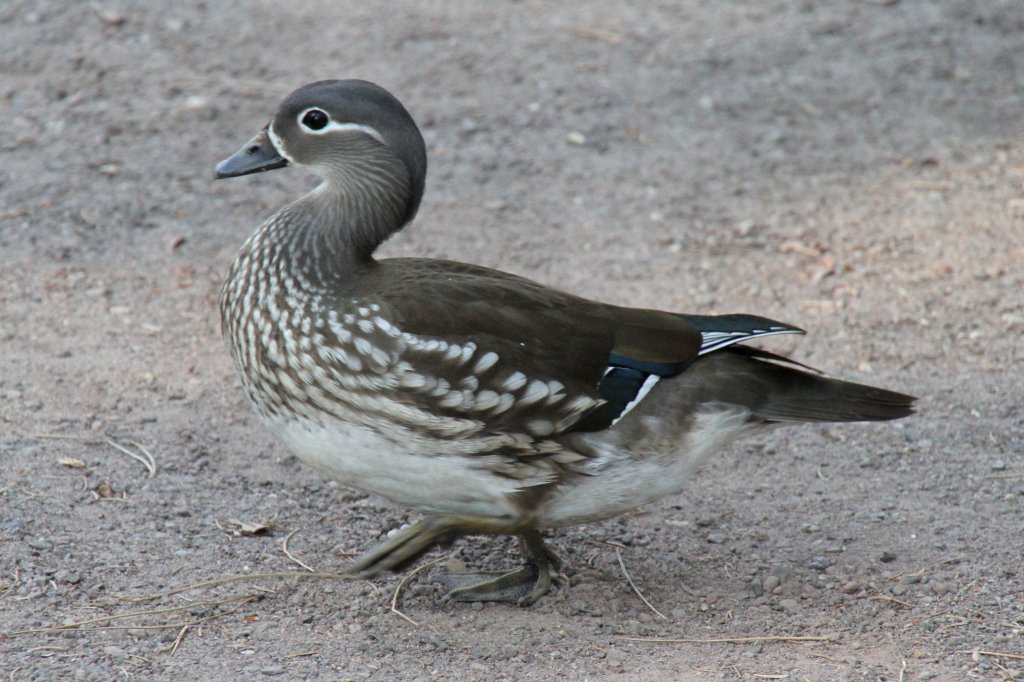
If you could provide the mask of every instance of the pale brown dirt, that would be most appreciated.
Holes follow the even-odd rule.
[[[4,680],[243,679],[550,680],[831,680],[1018,679],[1024,676],[1024,420],[1021,370],[1024,353],[1024,6],[1014,0],[928,2],[588,3],[583,9],[556,2],[65,2],[6,0],[0,7],[0,667]],[[405,584],[399,604],[415,625],[388,610],[401,575],[373,581],[253,579],[132,604],[128,599],[233,574],[303,570],[281,550],[328,572],[408,518],[405,511],[330,483],[292,458],[259,426],[244,399],[219,336],[215,295],[234,252],[257,223],[312,182],[294,170],[214,184],[211,168],[264,124],[282,96],[308,80],[356,76],[381,83],[402,98],[424,129],[432,163],[419,219],[383,251],[475,261],[613,302],[697,312],[752,312],[799,324],[810,333],[768,346],[834,374],[920,395],[920,414],[899,423],[792,428],[723,451],[683,494],[615,521],[552,534],[551,545],[566,561],[564,584],[533,607],[447,605],[426,569]],[[515,558],[513,542],[470,537],[451,551],[468,565],[500,565]],[[812,642],[634,642],[628,637],[710,639],[781,635],[828,638]],[[104,440],[153,453],[156,476]],[[645,607],[622,574],[613,545],[617,542],[629,574],[666,621]],[[258,535],[237,534],[231,520],[272,526]],[[53,626],[129,614],[62,632]],[[253,595],[253,601],[215,604],[234,595]]]

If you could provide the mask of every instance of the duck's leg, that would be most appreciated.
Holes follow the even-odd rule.
[[[552,570],[557,570],[560,562],[556,555],[547,548],[539,531],[535,530],[520,531],[518,537],[526,562],[521,568],[502,572],[447,572],[446,580],[451,590],[445,597],[450,600],[471,602],[476,601],[494,601],[511,602],[523,607],[531,605],[548,592],[552,584]]]
[[[359,557],[346,569],[346,573],[361,578],[371,578],[387,570],[398,571],[414,561],[437,544],[449,543],[466,531],[457,526],[458,521],[445,518],[426,518],[396,532],[390,537]]]
[[[362,578],[370,578],[383,572],[401,570],[437,544],[447,543],[464,534],[517,534],[526,562],[523,567],[509,571],[489,572],[449,572],[444,576],[450,590],[445,598],[457,601],[496,601],[511,602],[527,607],[550,590],[552,582],[551,571],[558,568],[559,560],[546,546],[539,531],[531,529],[514,529],[502,522],[490,519],[438,517],[424,519],[398,531],[386,540],[355,560],[346,570],[348,574]]]

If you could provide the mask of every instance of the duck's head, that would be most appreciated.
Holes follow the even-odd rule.
[[[270,123],[234,154],[217,165],[215,178],[221,179],[272,170],[290,165],[303,167],[324,179],[326,185],[346,186],[372,176],[374,184],[393,183],[395,190],[407,195],[403,224],[414,218],[423,194],[426,172],[426,152],[422,136],[411,116],[395,97],[379,86],[363,80],[325,80],[306,85],[292,93],[282,102]]]

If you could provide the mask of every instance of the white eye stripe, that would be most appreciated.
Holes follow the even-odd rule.
[[[300,126],[305,132],[316,135],[321,135],[333,132],[361,132],[370,136],[379,142],[385,144],[383,136],[378,130],[368,125],[352,123],[340,123],[328,118],[328,123],[321,129],[315,130],[304,124],[303,120],[307,113],[314,110],[320,110],[315,107],[311,107],[299,113],[297,117]]]
[[[272,121],[268,126],[267,130],[267,134],[272,144],[280,156],[287,160],[290,163],[294,163],[294,160],[285,152],[283,143],[281,139],[274,130]]]

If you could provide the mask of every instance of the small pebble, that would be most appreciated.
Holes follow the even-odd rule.
[[[724,534],[720,533],[712,533],[707,536],[707,541],[712,544],[721,544],[725,543],[727,538]]]
[[[127,652],[123,648],[111,645],[103,647],[103,653],[108,656],[122,660],[127,658]]]
[[[861,585],[855,581],[849,581],[842,586],[842,591],[847,594],[855,594],[861,590]]]
[[[609,666],[616,667],[623,665],[623,655],[621,651],[614,647],[610,647],[606,650],[605,661]]]
[[[812,557],[808,564],[808,567],[814,570],[821,571],[825,571],[831,565],[831,561],[827,557],[820,555]]]
[[[786,598],[779,601],[779,605],[783,610],[788,611],[795,611],[800,609],[799,602],[795,599],[790,598]]]
[[[883,551],[878,560],[883,563],[888,563],[894,561],[898,556],[894,553],[887,550]]]
[[[774,575],[769,575],[764,579],[762,584],[764,591],[768,592],[772,592],[781,585],[781,581],[779,577]]]
[[[266,666],[260,669],[260,674],[268,676],[275,676],[279,675],[284,674],[285,670],[284,666],[278,665],[272,665],[270,666]]]
[[[566,135],[566,140],[570,145],[577,146],[583,146],[586,144],[587,140],[584,134],[578,131],[571,131]]]
[[[185,109],[191,111],[199,110],[207,106],[208,102],[208,98],[200,95],[193,95],[186,98],[184,105]]]
[[[1015,313],[1005,313],[1001,316],[1001,320],[1007,325],[1013,326],[1021,324],[1024,324],[1024,315],[1019,314]]]
[[[126,17],[122,14],[113,9],[103,7],[93,4],[93,10],[101,21],[108,26],[120,26],[126,23]]]
[[[699,514],[693,522],[699,527],[707,527],[713,525],[715,521],[714,517],[708,514]]]
[[[416,596],[432,596],[436,591],[432,585],[422,583],[414,585],[409,589],[411,593]]]

